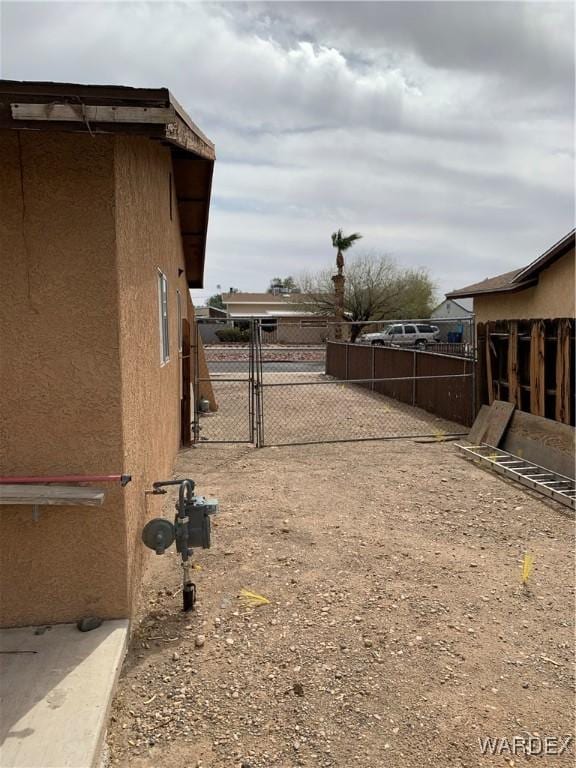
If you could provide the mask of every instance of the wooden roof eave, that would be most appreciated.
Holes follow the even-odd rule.
[[[173,167],[182,157],[199,162],[200,181],[195,182],[193,195],[199,199],[197,226],[192,233],[182,226],[181,231],[188,285],[192,288],[202,287],[211,189],[215,149],[213,144],[195,124],[166,88],[144,89],[121,86],[86,85],[63,83],[0,80],[0,128],[15,130],[84,133],[92,135],[111,134],[139,135],[167,144],[172,150]],[[175,196],[179,202],[193,196],[182,183]]]

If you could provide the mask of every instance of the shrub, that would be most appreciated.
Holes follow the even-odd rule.
[[[248,342],[250,339],[250,334],[249,330],[244,330],[237,328],[224,328],[216,331],[215,333],[220,342]]]

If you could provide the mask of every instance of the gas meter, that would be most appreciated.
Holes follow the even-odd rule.
[[[183,480],[161,481],[153,483],[153,494],[165,494],[167,486],[179,485],[179,495],[174,523],[164,518],[154,518],[147,523],[142,532],[142,539],[145,545],[160,555],[176,541],[176,551],[181,555],[183,573],[183,611],[189,611],[193,609],[196,599],[196,587],[190,578],[191,558],[194,547],[206,549],[210,547],[211,526],[209,517],[218,511],[218,500],[194,495],[195,482],[189,478]]]

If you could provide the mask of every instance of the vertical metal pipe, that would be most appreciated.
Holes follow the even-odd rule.
[[[415,348],[413,351],[413,356],[412,389],[412,406],[415,406],[416,398],[416,357],[417,353]]]
[[[248,389],[249,411],[248,417],[249,419],[249,441],[253,443],[255,442],[255,428],[254,397],[254,320],[249,321],[249,348],[248,352],[249,356],[248,365]]]

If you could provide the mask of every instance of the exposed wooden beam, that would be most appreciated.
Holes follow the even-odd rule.
[[[570,321],[566,319],[558,320],[557,331],[556,370],[556,392],[555,415],[556,420],[563,423],[570,424],[571,416],[570,380],[571,356],[571,347],[570,340],[571,330]]]
[[[98,106],[81,104],[61,103],[20,103],[11,103],[11,113],[14,120],[29,120],[67,122],[75,122],[134,123],[148,123],[168,124],[176,121],[176,113],[173,107],[158,108],[154,107],[114,106]]]
[[[492,352],[496,353],[491,339],[490,332],[493,324],[489,322],[486,325],[486,379],[488,400],[488,404],[491,405],[495,399],[494,390],[494,386],[492,370]]]
[[[530,412],[539,416],[545,416],[545,326],[542,321],[538,320],[532,322],[531,335],[530,360]]]
[[[521,407],[521,390],[519,384],[518,357],[518,322],[512,319],[509,323],[508,356],[508,400],[519,408]]]

